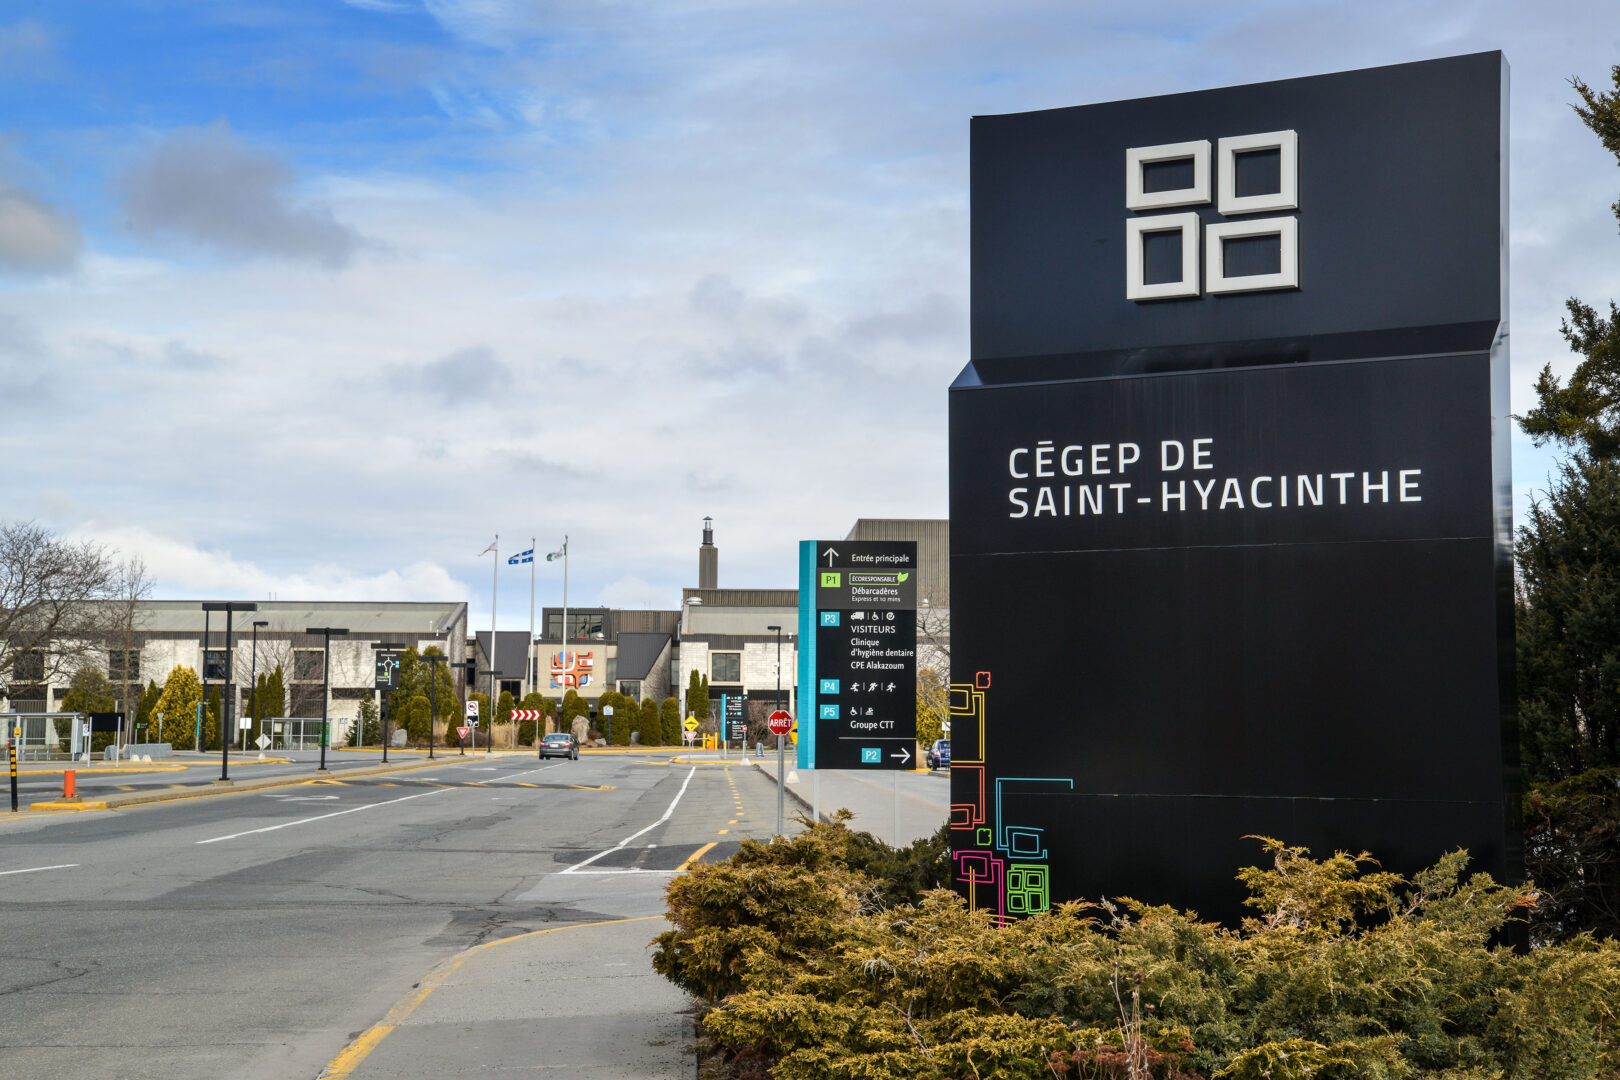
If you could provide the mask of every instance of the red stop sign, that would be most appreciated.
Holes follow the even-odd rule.
[[[774,711],[768,718],[768,728],[774,735],[785,735],[792,729],[792,718],[786,711]]]

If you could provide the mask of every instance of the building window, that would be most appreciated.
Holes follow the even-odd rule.
[[[15,685],[10,688],[9,704],[11,711],[22,713],[42,713],[47,711],[47,686],[37,685]]]
[[[322,714],[323,697],[321,685],[294,685],[290,691],[291,705],[289,713],[292,718],[319,718]]]
[[[108,653],[108,676],[110,681],[116,683],[140,681],[140,649],[111,649]]]
[[[373,687],[356,688],[334,687],[331,692],[333,700],[353,700],[358,701],[372,699],[375,692]]]
[[[293,653],[294,681],[322,681],[324,670],[324,656],[321,650],[298,650]]]
[[[741,652],[713,652],[711,656],[710,683],[741,683]]]
[[[639,701],[641,697],[641,682],[638,680],[626,680],[619,682],[619,693],[626,696]]]
[[[605,611],[575,611],[568,611],[569,639],[603,639],[606,620]],[[551,613],[546,615],[545,626],[545,637],[549,639],[560,639],[563,624],[561,613]]]
[[[15,681],[21,683],[36,683],[44,681],[45,657],[42,650],[27,650],[16,655],[13,662],[12,676]]]
[[[208,681],[224,681],[227,673],[226,651],[222,649],[205,649],[203,680]]]

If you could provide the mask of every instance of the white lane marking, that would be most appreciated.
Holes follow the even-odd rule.
[[[472,786],[476,786],[486,784],[500,780],[508,780],[538,772],[559,767],[561,763],[554,764],[518,773],[504,774],[500,776],[486,779],[486,780],[474,782]]]
[[[670,819],[677,805],[683,796],[696,770],[696,766],[692,766],[679,791],[661,817],[649,825],[626,837],[612,848],[603,851],[575,865],[558,872],[561,875],[581,872],[595,861],[615,851],[621,850],[633,840]],[[609,873],[626,871],[593,871],[592,873]]]
[[[0,876],[28,873],[76,867],[81,864],[56,864],[54,865],[6,871],[0,871]]]
[[[408,800],[438,794],[455,789],[441,788],[376,803],[369,804],[344,810],[237,833],[196,841],[197,844],[207,844],[256,834],[269,832],[370,809],[377,806],[389,805]]]

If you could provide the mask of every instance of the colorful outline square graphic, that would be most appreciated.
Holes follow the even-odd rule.
[[[861,760],[862,764],[882,764],[882,753],[881,748],[873,747],[863,747],[861,750]]]
[[[841,613],[838,611],[824,611],[820,613],[820,626],[836,627],[841,625]]]
[[[836,695],[840,693],[840,680],[834,679],[821,679],[819,687],[818,693],[828,695]]]
[[[820,586],[824,588],[841,588],[841,572],[829,572],[825,571],[820,573]]]
[[[836,704],[822,704],[819,708],[819,718],[826,720],[836,720],[840,718],[840,706]]]

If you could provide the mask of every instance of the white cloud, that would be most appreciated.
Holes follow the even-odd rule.
[[[73,219],[26,192],[0,186],[0,267],[40,273],[62,272],[71,269],[77,262],[82,244],[80,228]]]
[[[154,598],[198,598],[213,596],[291,600],[402,601],[452,601],[466,598],[468,585],[454,580],[444,568],[427,560],[362,575],[337,565],[309,565],[295,572],[274,572],[227,552],[204,550],[191,540],[158,534],[138,526],[103,527],[89,522],[69,531],[72,538],[93,540],[115,549],[121,557],[140,556],[154,580]]]
[[[680,593],[664,588],[659,588],[633,575],[624,575],[601,589],[596,602],[605,607],[635,609],[673,610],[679,606]]]
[[[178,234],[230,253],[312,260],[334,268],[345,266],[362,244],[354,230],[336,220],[326,206],[297,201],[292,192],[292,171],[282,160],[238,142],[224,121],[206,127],[174,131],[155,144],[127,176],[125,207],[131,225],[139,232]]]

